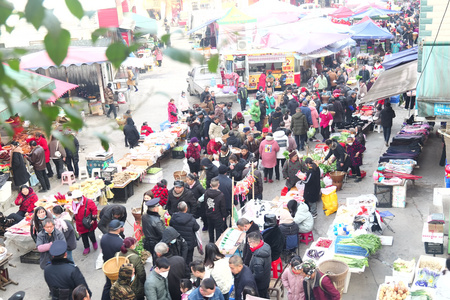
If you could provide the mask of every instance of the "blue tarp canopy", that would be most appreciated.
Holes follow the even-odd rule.
[[[218,17],[211,19],[204,23],[188,31],[186,34],[189,35],[205,27],[218,20],[222,18],[222,16],[221,16],[219,17]]]
[[[383,16],[386,16],[390,14],[399,14],[403,12],[401,11],[392,10],[375,8],[371,8],[365,11],[357,14],[355,14],[350,18],[357,19],[361,19],[365,17],[366,16],[373,18],[379,18]]]
[[[402,64],[418,59],[418,46],[411,48],[394,54],[386,55],[382,64],[382,65],[386,71],[387,70]]]
[[[355,39],[390,39],[394,38],[394,36],[386,30],[382,28],[379,27],[370,20],[367,21],[356,25],[351,26],[352,38]]]

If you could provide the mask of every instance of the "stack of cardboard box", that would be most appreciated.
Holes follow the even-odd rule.
[[[424,224],[422,235],[422,240],[425,245],[425,252],[428,254],[443,254],[444,233],[444,229],[445,219],[443,213],[433,213],[428,216],[427,220]]]

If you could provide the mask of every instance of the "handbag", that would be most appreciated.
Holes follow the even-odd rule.
[[[88,199],[86,199],[84,213],[82,221],[83,226],[87,229],[90,230],[92,226],[91,221],[92,223],[92,216],[90,213],[87,217],[86,215],[87,209],[87,205]]]
[[[59,150],[56,150],[54,154],[54,157],[59,158],[57,159],[61,158],[62,155],[60,151]],[[58,140],[56,147],[56,149],[60,148],[59,147],[59,142]]]

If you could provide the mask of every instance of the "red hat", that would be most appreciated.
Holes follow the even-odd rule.
[[[242,118],[243,116],[241,112],[237,112],[237,114],[236,114],[238,118]]]
[[[266,127],[262,129],[263,134],[264,133],[268,133],[269,132],[269,128]]]
[[[307,91],[306,87],[302,87],[301,89],[301,93],[306,92]]]

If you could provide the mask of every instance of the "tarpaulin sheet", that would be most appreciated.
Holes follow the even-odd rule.
[[[417,61],[413,61],[408,63],[386,71],[381,73],[370,90],[360,103],[362,104],[382,99],[401,94],[408,91],[416,89],[417,73]]]
[[[351,31],[353,32],[352,37],[354,39],[391,39],[395,37],[389,32],[385,29],[379,27],[374,23],[370,20],[367,21],[363,23],[351,26]]]
[[[387,70],[390,69],[402,64],[410,61],[417,60],[418,56],[418,46],[411,48],[400,52],[388,55],[385,55],[382,65],[386,71]]]

